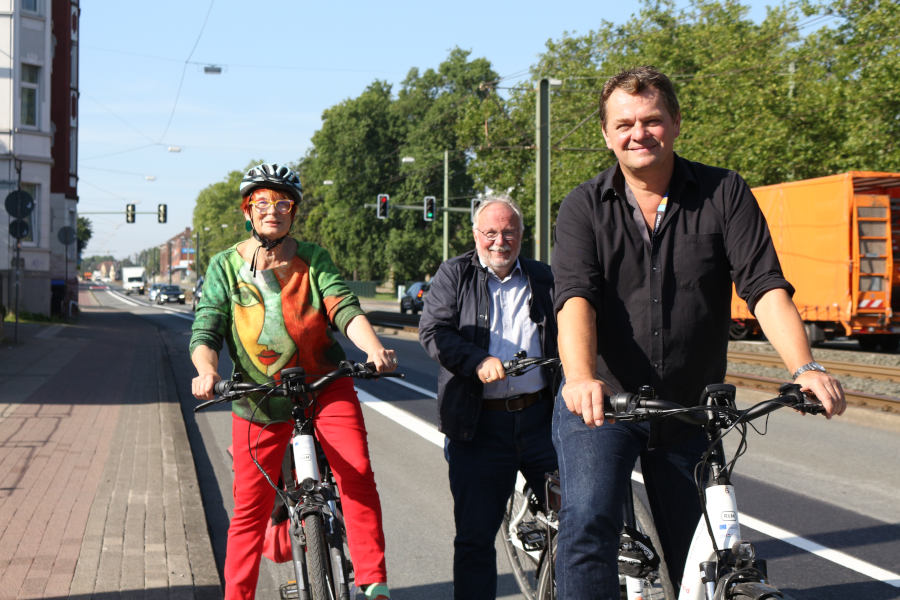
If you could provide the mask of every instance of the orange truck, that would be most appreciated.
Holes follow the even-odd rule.
[[[895,351],[900,343],[900,173],[854,171],[836,175],[755,188],[753,192],[766,218],[785,275],[796,289],[793,299],[805,324],[808,336],[813,344],[841,336],[857,339],[863,348]],[[760,330],[743,300],[733,294],[731,338],[740,340]]]

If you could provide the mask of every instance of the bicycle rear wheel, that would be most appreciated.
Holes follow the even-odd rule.
[[[546,534],[542,526],[536,519],[532,507],[537,501],[531,500],[516,488],[508,500],[500,530],[498,534],[508,558],[515,579],[525,597],[529,600],[535,600],[539,573],[538,572],[540,559],[546,547]],[[525,491],[530,494],[530,490]]]
[[[660,541],[649,510],[638,496],[632,491],[634,503],[635,522],[638,530],[649,538],[660,557],[660,567],[641,580],[644,588],[641,596],[642,600],[676,600],[677,596],[668,574],[661,548]],[[556,550],[556,536],[554,536],[549,545],[550,550],[540,562],[534,597],[535,600],[554,600],[556,596],[554,573]],[[621,586],[621,600],[628,600],[624,576],[620,576]]]
[[[330,570],[329,563],[329,553],[322,516],[316,513],[306,514],[303,526],[306,539],[306,562],[311,600],[329,600],[334,597],[329,589]]]
[[[649,509],[637,495],[632,491],[633,496],[635,519],[638,531],[649,537],[660,558],[659,567],[642,580],[644,589],[642,597],[645,600],[675,600],[677,596],[673,585],[668,575],[668,571],[662,551],[661,543]]]

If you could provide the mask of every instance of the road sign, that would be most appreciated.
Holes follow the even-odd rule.
[[[76,237],[76,232],[72,227],[68,226],[61,227],[58,232],[58,238],[61,243],[66,246],[70,245],[75,241]]]
[[[18,240],[28,237],[30,233],[30,226],[28,222],[22,219],[15,219],[10,222],[9,229],[9,235]]]
[[[34,201],[30,194],[23,190],[14,190],[7,195],[5,201],[5,207],[7,211],[12,217],[20,219],[28,216],[33,211],[34,205]]]

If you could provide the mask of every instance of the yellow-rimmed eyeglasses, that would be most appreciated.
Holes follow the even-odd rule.
[[[290,212],[294,204],[294,201],[286,199],[282,199],[275,202],[274,203],[267,200],[262,199],[260,200],[252,200],[249,204],[253,206],[258,213],[263,214],[268,212],[274,206],[275,212],[282,214],[286,214]]]
[[[518,232],[510,230],[505,230],[501,232],[492,231],[486,232],[480,230],[476,228],[476,230],[484,236],[488,240],[492,242],[497,240],[501,235],[504,240],[509,241],[515,240],[518,236]]]

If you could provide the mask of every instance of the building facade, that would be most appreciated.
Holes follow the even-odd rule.
[[[0,300],[7,308],[47,315],[64,312],[71,299],[77,296],[76,263],[77,246],[70,236],[77,228],[78,37],[80,12],[78,0],[0,0],[0,157],[0,195],[4,199],[14,190],[26,191],[34,200],[33,212],[22,219],[28,223],[28,233],[19,240],[10,233],[9,224],[13,219],[4,208],[0,214],[7,217],[0,227]]]

